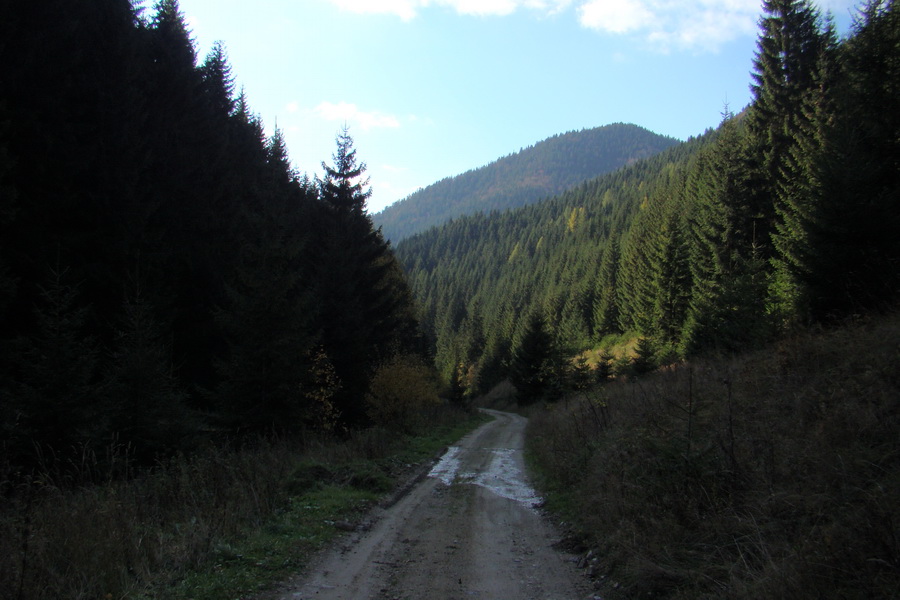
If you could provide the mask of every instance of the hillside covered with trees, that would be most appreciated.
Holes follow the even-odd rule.
[[[620,123],[557,135],[479,168],[442,180],[416,192],[373,215],[374,222],[393,243],[459,216],[486,213],[525,206],[557,195],[578,184],[655,154],[677,143],[674,139],[658,135],[638,126]]]
[[[323,179],[312,181],[292,170],[280,131],[267,138],[244,93],[236,93],[225,51],[220,44],[199,62],[176,0],[161,0],[150,15],[128,0],[73,3],[66,0],[43,0],[5,5],[0,20],[0,364],[0,435],[4,470],[55,468],[77,457],[119,446],[143,463],[194,447],[204,437],[354,428],[371,420],[365,399],[377,367],[400,356],[420,355],[420,338],[409,288],[388,246],[365,211],[369,190],[347,130],[338,135],[335,153]]]
[[[641,339],[637,352],[641,369],[700,353],[751,349],[802,326],[895,306],[900,285],[900,99],[898,61],[900,20],[895,2],[873,1],[863,6],[850,36],[838,40],[831,24],[808,2],[772,0],[766,2],[752,75],[753,103],[736,116],[726,107],[720,127],[668,151],[577,187],[551,200],[502,214],[467,216],[396,245],[422,310],[422,319],[444,377],[475,394],[515,372],[518,360],[530,353],[522,341],[538,339],[533,329],[546,329],[554,354],[572,356],[610,340]],[[553,379],[553,360],[543,360],[544,379]]]

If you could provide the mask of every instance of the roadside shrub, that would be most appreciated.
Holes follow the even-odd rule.
[[[426,365],[419,357],[412,355],[397,355],[379,368],[372,379],[367,397],[368,413],[375,424],[394,430],[409,433],[415,430],[421,423],[423,410],[440,402],[437,392],[436,378],[432,368]]]

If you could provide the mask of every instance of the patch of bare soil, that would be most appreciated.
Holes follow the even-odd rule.
[[[523,447],[526,418],[498,411],[487,411],[496,419],[482,426],[449,449],[428,475],[392,506],[376,510],[367,523],[342,539],[334,548],[314,561],[304,574],[286,586],[277,597],[283,600],[418,599],[511,599],[570,600],[591,597],[589,581],[575,567],[576,556],[560,552],[553,546],[561,537],[534,507],[540,500],[524,478]]]

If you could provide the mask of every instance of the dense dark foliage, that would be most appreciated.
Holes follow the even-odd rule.
[[[508,374],[528,324],[523,315],[541,312],[560,346],[573,354],[602,342],[607,335],[642,338],[641,360],[659,361],[716,350],[733,351],[755,347],[796,327],[895,305],[900,284],[900,179],[897,70],[900,59],[900,13],[895,2],[872,0],[862,7],[849,38],[838,41],[830,23],[808,1],[780,0],[765,2],[753,72],[753,103],[737,116],[725,109],[720,128],[658,155],[585,184],[548,201],[509,212],[464,217],[401,242],[397,249],[422,307],[423,322],[445,377],[465,371],[470,392],[481,390]]]
[[[381,226],[386,236],[396,242],[460,216],[520,207],[557,195],[578,184],[655,154],[677,143],[674,139],[658,135],[638,126],[620,123],[557,135],[484,166],[453,177],[449,177],[416,192],[372,216],[377,226]]]
[[[852,319],[839,326],[792,334],[758,351],[728,356],[696,357],[686,365],[598,387],[553,408],[532,411],[528,429],[529,455],[549,510],[560,513],[570,529],[572,546],[593,549],[581,563],[595,580],[604,599],[785,598],[847,599],[852,598],[896,598],[900,583],[900,385],[896,363],[900,332],[900,314]]]
[[[4,2],[0,11],[0,356],[0,449],[11,466],[61,466],[71,459],[117,443],[144,460],[194,444],[200,433],[240,433],[360,424],[369,379],[382,361],[418,349],[412,297],[389,249],[365,211],[364,165],[356,163],[351,137],[343,131],[325,181],[312,182],[292,170],[280,131],[268,139],[243,94],[235,97],[233,76],[221,43],[200,64],[176,0],[160,0],[150,16],[128,0]]]

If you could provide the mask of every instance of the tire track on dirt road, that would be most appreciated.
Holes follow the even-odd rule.
[[[279,597],[283,600],[304,600],[473,599],[570,600],[591,597],[589,583],[573,564],[573,557],[559,552],[551,546],[560,537],[533,506],[539,499],[524,477],[523,449],[526,418],[498,411],[485,411],[496,417],[452,446],[427,477],[390,508],[379,510],[369,531],[356,532],[341,540],[335,548],[319,557],[293,585]]]

